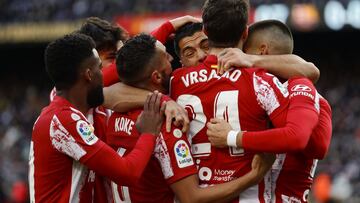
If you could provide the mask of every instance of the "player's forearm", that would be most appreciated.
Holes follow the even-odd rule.
[[[197,195],[197,200],[196,202],[206,203],[211,202],[228,202],[235,198],[237,198],[241,192],[252,186],[256,184],[259,180],[253,177],[251,173],[249,171],[249,173],[243,176],[232,181],[221,184],[216,185],[207,187],[208,188],[199,188],[196,197]]]
[[[317,113],[312,110],[308,109],[304,109],[301,107],[294,107],[288,111],[288,117],[287,115],[286,125],[282,127],[261,131],[247,132],[243,132],[242,137],[242,147],[246,150],[251,150],[260,152],[279,153],[285,153],[287,152],[303,150],[306,146],[309,140],[311,134],[315,126],[318,121],[318,117]]]
[[[152,36],[154,37],[159,41],[164,44],[165,44],[168,38],[175,30],[173,26],[170,22],[171,21],[167,21],[161,25],[153,31],[151,33]]]
[[[150,134],[143,134],[140,138],[131,153],[124,157],[122,157],[119,155],[112,149],[109,146],[105,145],[94,155],[86,161],[84,163],[88,168],[103,176],[107,177],[111,180],[118,184],[127,185],[135,185],[140,178],[152,154],[154,148],[155,142],[155,136]]]
[[[332,132],[332,123],[331,108],[329,104],[324,100],[320,100],[320,111],[319,120],[315,130],[313,132],[310,138],[310,140],[307,146],[305,151],[308,152],[312,152],[307,154],[307,156],[316,159],[323,159],[327,153],[330,143]]]
[[[104,88],[104,96],[105,98],[103,106],[106,108],[110,109],[117,112],[126,112],[132,109],[142,107],[144,104],[149,91],[129,86],[122,83],[117,83],[109,87]]]
[[[314,83],[318,80],[320,76],[320,72],[318,68],[312,63],[306,61],[300,57],[296,55],[251,55],[252,61],[254,67],[261,67],[265,69],[269,72],[284,79],[288,79],[292,77],[298,76],[305,77],[309,79]]]
[[[198,177],[194,175],[186,178],[175,183],[171,186],[181,203],[198,203],[221,202],[228,202],[237,197],[241,192],[250,187],[254,185],[260,181],[258,177],[255,177],[254,173],[249,172],[249,173],[243,176],[232,181],[216,185],[205,187],[207,188],[201,188],[198,184]]]

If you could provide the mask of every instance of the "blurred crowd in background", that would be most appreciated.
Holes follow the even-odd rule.
[[[336,71],[339,67],[351,70],[359,69],[360,63],[355,57],[353,63],[346,64],[341,57],[331,57],[331,62],[326,62],[326,56],[322,55],[317,65],[326,76],[321,78],[317,87],[319,91],[331,104],[333,113],[333,135],[330,150],[325,160],[319,162],[317,171],[318,177],[323,177],[330,182],[328,192],[316,191],[318,185],[323,186],[320,179],[314,181],[315,197],[326,200],[331,199],[331,202],[344,202],[353,203],[360,202],[360,83],[356,74],[341,75]],[[48,104],[49,93],[51,85],[45,87],[24,82],[15,75],[11,78],[3,74],[0,79],[0,154],[0,202],[27,202],[28,192],[27,180],[28,166],[28,155],[33,124],[43,107]],[[0,0],[0,23],[7,23],[37,21],[57,21],[79,19],[91,16],[98,16],[110,20],[116,15],[136,12],[140,13],[150,11],[154,12],[173,11],[180,10],[184,11],[199,10],[204,0],[104,0],[100,1],[90,0]],[[320,3],[324,1],[298,1],[285,1],[251,0],[252,5],[281,2],[291,3],[296,2],[311,2]],[[14,67],[4,67],[8,69]]]
[[[50,21],[63,21],[92,16],[101,16],[106,19],[112,19],[113,16],[134,13],[158,12],[187,11],[199,10],[205,0],[123,0],[60,0],[62,1],[54,0],[0,0],[0,23]],[[286,4],[303,3],[311,3],[320,6],[327,2],[322,0],[251,0],[251,5],[255,7],[261,4],[269,4],[282,3]],[[351,0],[338,0],[342,3],[346,3]]]

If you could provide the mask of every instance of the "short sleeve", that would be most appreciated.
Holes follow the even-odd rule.
[[[270,74],[265,71],[261,69],[253,73],[253,85],[256,98],[258,103],[266,112],[269,117],[272,118],[276,117],[277,115],[287,109],[289,102],[288,97],[289,93],[287,89],[274,75]]]
[[[156,141],[156,147],[155,145],[154,155],[159,162],[165,179],[169,185],[174,183],[186,177],[197,173],[196,167],[194,163],[194,160],[190,151],[189,143],[184,135],[180,129],[173,127],[171,133],[166,133],[165,127],[158,137]]]
[[[69,109],[67,108],[54,115],[50,123],[50,138],[52,146],[58,151],[65,154],[69,156],[77,161],[84,162],[87,160],[102,148],[104,144],[94,133],[94,127],[87,120],[82,113],[76,110],[71,108]]]

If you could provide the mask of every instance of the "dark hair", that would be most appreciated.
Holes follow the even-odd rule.
[[[180,57],[180,50],[179,43],[183,38],[191,36],[198,32],[202,31],[203,24],[201,23],[187,23],[179,28],[175,33],[174,42],[174,49],[176,54]]]
[[[268,36],[270,41],[270,39],[276,42],[277,47],[276,48],[277,54],[291,54],[293,50],[293,38],[292,33],[289,27],[285,24],[280,21],[276,20],[262,20],[264,21],[259,21],[253,24],[249,27],[249,32],[248,41],[251,42],[252,38],[256,37],[255,36],[254,33],[260,33],[264,36]]]
[[[128,40],[121,49],[117,53],[116,61],[117,71],[120,78],[123,82],[130,85],[134,85],[144,79],[144,75],[148,74],[148,67],[156,53],[156,39],[150,35],[144,34],[140,34]]]
[[[209,44],[214,47],[219,47],[223,48],[236,46],[240,40],[246,28],[248,20],[248,10],[249,8],[247,0],[207,0],[203,7],[203,12],[202,17],[205,31],[208,36],[209,40]]]
[[[47,73],[54,83],[57,90],[68,89],[75,83],[78,78],[78,76],[82,62],[95,54],[91,51],[95,48],[95,43],[90,37],[83,34],[76,33],[72,33],[56,40],[50,43],[47,47],[45,51],[45,64]]]
[[[107,50],[111,49],[116,48],[116,44],[119,40],[123,40],[122,35],[124,31],[119,26],[115,26],[108,22],[108,21],[101,19],[97,17],[91,17],[86,19],[86,20],[78,32],[89,36],[95,41],[97,51]]]

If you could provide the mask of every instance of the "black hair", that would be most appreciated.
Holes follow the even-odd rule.
[[[178,57],[180,57],[180,50],[179,43],[183,38],[191,36],[198,32],[202,31],[203,25],[202,23],[187,23],[179,28],[175,33],[174,42],[174,50]]]
[[[271,40],[276,41],[277,46],[276,48],[277,54],[291,54],[293,50],[293,37],[292,33],[290,29],[287,25],[280,21],[276,20],[262,20],[264,21],[259,21],[251,25],[249,28],[248,42],[250,43],[253,37],[254,38],[255,37],[254,33],[262,33],[264,37],[266,32],[267,33],[270,41]]]
[[[149,66],[152,60],[156,53],[156,39],[150,35],[144,34],[140,34],[128,40],[121,49],[117,52],[116,63],[117,71],[120,78],[123,82],[130,85],[134,85],[144,79],[144,75],[148,73]]]
[[[57,90],[68,89],[75,83],[78,77],[80,70],[81,64],[88,58],[94,55],[93,51],[92,51],[95,47],[95,43],[90,37],[83,34],[76,33],[72,33],[67,35],[52,42],[48,45],[45,51],[45,64],[47,73],[54,83]]]
[[[246,29],[246,27],[248,20],[248,12],[249,6],[248,1],[244,0],[207,0],[203,7],[203,12],[202,17],[205,31],[209,39],[210,46],[223,48],[230,47],[235,47],[241,39],[242,35]]]
[[[118,26],[113,25],[109,22],[105,20],[101,19],[97,17],[90,17],[86,19],[86,20],[78,32],[89,36],[95,41],[96,45],[96,49],[99,51],[112,49],[116,48],[116,45],[119,40],[124,40],[122,36],[125,31],[123,30]]]

